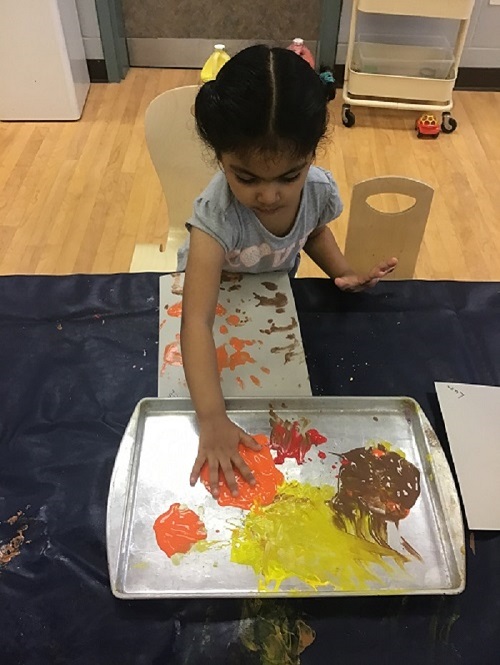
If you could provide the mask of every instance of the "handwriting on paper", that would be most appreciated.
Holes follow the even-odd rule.
[[[459,389],[454,386],[447,384],[447,389],[454,393],[458,395],[458,399],[465,397],[465,394]]]

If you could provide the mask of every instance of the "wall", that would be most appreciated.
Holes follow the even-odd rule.
[[[461,62],[462,67],[500,68],[500,5],[494,6],[489,4],[489,0],[476,0],[464,51]],[[371,34],[419,35],[445,36],[453,45],[456,33],[455,22],[433,19],[391,16],[382,16],[374,14],[362,14],[361,20],[357,22],[361,32]],[[344,0],[339,36],[339,44],[337,54],[337,63],[344,63],[346,54],[352,6],[352,0]]]
[[[95,0],[76,0],[77,7],[84,44],[85,53],[87,60],[99,60],[103,58],[103,52],[95,3]]]

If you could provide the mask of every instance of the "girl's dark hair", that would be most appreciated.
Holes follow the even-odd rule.
[[[243,50],[228,61],[221,69],[216,79],[202,86],[196,98],[195,113],[197,129],[201,138],[215,153],[219,160],[223,153],[232,152],[243,154],[250,152],[276,152],[286,150],[298,158],[314,153],[320,140],[325,133],[328,118],[325,88],[319,77],[309,64],[294,52],[281,48],[258,45]]]

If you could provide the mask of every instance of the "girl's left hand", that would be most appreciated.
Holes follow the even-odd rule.
[[[371,270],[368,274],[362,275],[358,274],[353,271],[350,271],[342,276],[338,277],[334,280],[336,286],[343,291],[358,292],[374,286],[382,279],[394,270],[398,262],[397,258],[394,257],[386,261],[382,262]]]

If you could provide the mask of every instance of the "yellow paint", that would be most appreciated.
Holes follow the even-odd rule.
[[[331,486],[318,487],[293,481],[282,485],[274,502],[266,507],[254,506],[246,516],[243,526],[234,530],[232,537],[231,561],[251,566],[259,577],[259,589],[277,591],[285,580],[302,581],[316,589],[328,585],[336,589],[363,590],[383,583],[380,575],[383,571],[392,577],[401,572],[405,557],[391,549],[344,532],[333,524],[331,508],[327,505],[335,492]]]

